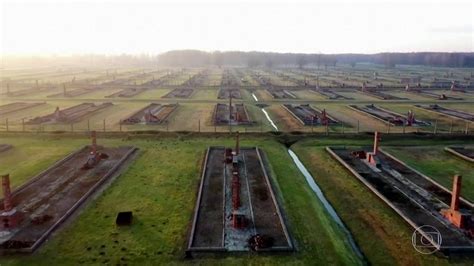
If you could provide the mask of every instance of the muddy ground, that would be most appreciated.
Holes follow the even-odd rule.
[[[399,97],[385,93],[380,91],[372,90],[365,90],[360,92],[363,93],[379,99],[386,100],[407,100],[409,99]]]
[[[320,94],[328,99],[334,100],[337,99],[343,99],[348,100],[352,99],[352,98],[341,95],[329,89],[324,89],[325,88],[321,89],[311,89],[310,91]]]
[[[22,102],[15,102],[13,103],[7,104],[0,106],[0,115],[3,115],[16,112],[19,111],[35,107],[39,105],[45,104],[45,102],[30,103]]]
[[[366,114],[377,119],[395,126],[402,126],[407,124],[406,116],[385,109],[372,104],[372,105],[359,106],[355,105],[348,105],[353,109]],[[429,123],[424,121],[419,120],[415,120],[412,125],[429,125]]]
[[[229,115],[229,104],[223,104],[219,103],[216,104],[213,117],[213,121],[215,125],[229,125],[229,117],[231,125],[241,125],[250,124],[251,122],[244,104],[232,104],[232,111]]]
[[[330,148],[338,158],[346,163],[348,167],[354,171],[366,182],[389,202],[405,220],[409,220],[414,227],[429,225],[434,227],[441,232],[442,240],[442,248],[447,248],[455,246],[461,246],[467,248],[474,249],[474,241],[470,240],[463,232],[445,220],[440,213],[441,209],[448,208],[450,203],[451,197],[450,193],[440,188],[430,181],[381,152],[377,155],[381,164],[376,171],[361,159],[357,158],[350,153],[355,150],[343,148],[335,147]],[[465,202],[460,201],[460,208],[465,211],[472,211],[472,207]],[[370,148],[365,148],[366,152],[370,151]]]
[[[474,148],[456,147],[449,147],[449,148],[457,153],[458,153],[464,156],[473,160],[474,160]]]
[[[120,97],[127,98],[135,96],[147,90],[146,88],[128,88],[120,91],[107,96],[105,97],[109,98],[116,97]]]
[[[122,121],[123,124],[136,124],[140,123],[159,124],[164,122],[169,116],[177,107],[177,104],[167,104],[163,105],[163,104],[152,103],[138,111],[132,115]],[[146,121],[146,115],[151,113],[153,115],[153,119],[149,121]]]
[[[192,94],[194,91],[193,89],[181,88],[176,88],[165,95],[161,98],[189,98]]]
[[[11,149],[13,146],[8,144],[0,144],[0,153],[3,152],[4,152]]]
[[[34,118],[28,121],[27,124],[54,123],[72,123],[77,122],[91,115],[96,112],[114,105],[111,103],[104,103],[100,104],[88,103],[83,103],[78,105],[77,105],[64,109],[63,110],[59,109],[59,113],[54,112],[50,114],[43,116]]]
[[[295,94],[287,90],[286,90],[268,89],[267,90],[273,98],[278,99],[296,99],[297,97]]]
[[[125,160],[128,154],[136,149],[132,147],[107,148],[99,147],[98,151],[107,154],[108,158],[100,161],[94,168],[86,170],[80,168],[87,160],[90,148],[86,146],[63,161],[49,169],[45,172],[31,179],[31,181],[20,187],[12,193],[12,203],[23,216],[23,221],[19,227],[8,231],[3,231],[0,238],[0,250],[4,251],[32,248],[37,241],[42,241],[45,234],[49,234],[48,230],[54,229],[56,223],[62,219],[69,216],[73,210],[73,206],[79,202],[82,198],[96,186],[98,186],[115,173],[115,168]],[[3,199],[0,205],[3,206]]]
[[[231,218],[232,206],[231,202],[232,194],[230,187],[232,183],[232,163],[225,163],[225,147],[210,147],[209,154],[204,170],[201,196],[195,220],[196,225],[192,241],[188,247],[192,250],[196,248],[219,248],[234,251],[249,251],[247,240],[252,235],[259,234],[271,237],[274,241],[273,247],[284,248],[290,248],[290,240],[286,237],[283,227],[285,227],[284,222],[277,212],[271,186],[264,177],[267,173],[259,157],[255,148],[241,148],[239,162],[241,206],[238,210],[243,213],[248,221],[247,227],[240,229],[233,229]]]
[[[233,99],[242,99],[242,97],[239,89],[220,89],[218,95],[218,99],[229,99],[229,93],[231,94]]]
[[[298,105],[284,104],[283,107],[285,109],[302,124],[307,126],[316,125],[323,125],[322,116],[322,111],[314,108],[309,105]],[[333,118],[326,114],[329,124],[336,124],[339,122]]]
[[[443,93],[436,93],[432,91],[424,90],[409,90],[408,92],[430,98],[440,100],[461,100],[463,99],[459,97],[455,97],[442,92]],[[444,96],[446,98],[443,98],[443,94]]]
[[[446,108],[436,104],[434,105],[415,105],[416,107],[429,111],[448,116],[452,117],[469,121],[474,121],[474,114],[472,114],[467,112]]]
[[[76,89],[66,90],[65,92],[55,93],[57,94],[48,95],[47,97],[51,98],[60,97],[74,97],[89,93],[94,92],[94,90],[90,89],[82,88],[78,88],[80,89]]]

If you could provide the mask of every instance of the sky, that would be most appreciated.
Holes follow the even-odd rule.
[[[427,0],[375,1],[294,1],[288,2],[264,1],[174,1],[114,2],[106,0],[98,1],[18,1],[0,0],[1,19],[0,24],[0,53],[5,55],[76,54],[94,53],[101,54],[154,54],[177,49],[197,49],[206,51],[227,50],[308,53],[365,53],[435,51],[444,52],[474,52],[474,1],[431,1]]]

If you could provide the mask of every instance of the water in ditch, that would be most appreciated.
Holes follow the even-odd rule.
[[[278,131],[278,127],[276,125],[270,117],[267,112],[264,108],[261,108],[262,112],[265,114],[266,118],[270,123],[272,127],[273,127],[275,131]]]
[[[314,192],[323,205],[325,209],[326,209],[330,216],[336,223],[340,228],[345,235],[347,240],[349,243],[352,249],[361,260],[364,260],[364,257],[358,246],[355,242],[352,235],[336,212],[332,206],[325,197],[323,193],[320,188],[314,180],[312,176],[299,159],[297,155],[290,149],[287,150],[289,154],[300,171],[304,176],[308,184]]]
[[[254,93],[252,93],[252,98],[253,96],[254,100],[258,102],[258,99]]]

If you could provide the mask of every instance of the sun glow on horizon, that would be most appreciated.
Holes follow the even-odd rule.
[[[321,53],[362,53],[431,51],[454,52],[474,52],[473,3],[467,3],[380,3],[302,3],[298,4],[282,3],[262,3],[252,4],[247,2],[226,4],[212,3],[113,3],[109,2],[95,3],[90,2],[56,3],[10,3],[1,3],[2,10],[1,45],[0,54],[78,54],[91,53],[118,54],[122,53],[153,54],[176,49],[197,49],[207,51],[222,50]]]

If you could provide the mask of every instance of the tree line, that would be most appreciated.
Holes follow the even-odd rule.
[[[354,66],[358,63],[373,63],[383,65],[386,67],[394,67],[397,65],[419,65],[443,67],[474,67],[474,53],[455,53],[433,52],[395,53],[361,54],[321,54],[287,53],[255,52],[228,51],[230,52],[208,52],[196,50],[176,50],[163,53],[157,56],[157,61],[160,66],[192,67],[209,66],[213,65],[218,67],[227,66],[266,67],[270,68],[276,66],[296,66],[300,68],[308,66],[326,67],[335,66],[339,63],[348,64]]]

